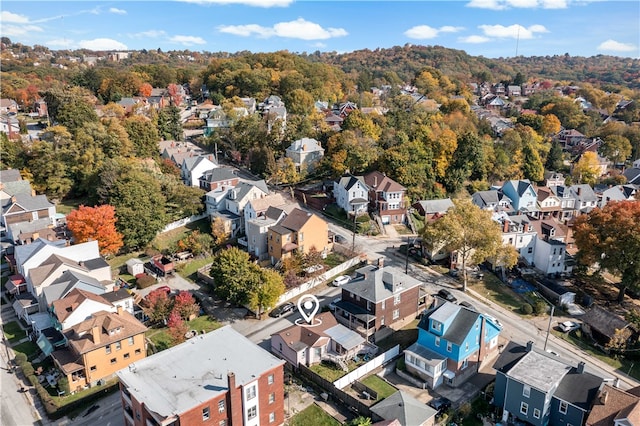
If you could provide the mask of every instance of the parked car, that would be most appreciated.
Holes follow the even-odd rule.
[[[566,322],[559,323],[558,326],[562,332],[568,333],[569,332],[576,330],[580,328],[580,324],[576,322],[572,321],[564,321]]]
[[[437,411],[437,415],[438,417],[451,408],[451,401],[448,399],[444,397],[439,397],[431,400],[428,404],[430,406],[436,410]]]
[[[550,349],[546,350],[546,352],[553,356],[558,357],[559,355],[558,353]]]
[[[291,302],[286,302],[281,305],[278,306],[272,310],[269,314],[269,316],[276,318],[291,312],[295,309],[295,304]]]
[[[341,298],[337,298],[330,302],[328,306],[330,311],[335,311],[337,303],[339,303],[341,300]]]
[[[445,289],[441,289],[437,294],[437,296],[443,299],[452,303],[455,303],[457,300],[457,298],[453,296],[453,294],[449,291]]]
[[[488,314],[485,313],[483,314],[486,319],[494,323],[500,327],[502,328],[503,327],[500,321],[492,316]]]
[[[350,276],[346,275],[341,275],[334,279],[332,283],[333,286],[338,287],[348,283],[351,279]]]
[[[476,312],[478,312],[476,308],[470,303],[466,301],[463,301],[459,303],[459,305]]]

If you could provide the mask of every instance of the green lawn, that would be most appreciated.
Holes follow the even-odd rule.
[[[327,269],[331,269],[345,262],[345,261],[349,259],[344,255],[340,253],[334,252],[327,254],[326,260],[325,258],[324,260],[324,264],[329,268]]]
[[[207,256],[209,257],[199,258],[193,259],[189,261],[182,267],[178,269],[178,274],[184,278],[196,282],[196,274],[197,270],[206,265],[212,262],[213,256]]]
[[[338,366],[333,363],[323,361],[323,362],[311,366],[310,369],[317,374],[327,380],[333,382],[347,374],[347,373]]]
[[[376,375],[373,374],[360,381],[365,385],[377,392],[378,400],[380,400],[388,397],[397,391],[397,389]]]
[[[520,309],[525,300],[499,280],[493,273],[485,272],[482,280],[470,280],[471,289],[483,296],[499,304],[503,307],[517,313],[520,313]]]
[[[34,343],[30,341],[27,341],[11,347],[16,352],[24,353],[29,360],[37,355],[39,351],[39,347]]]
[[[159,352],[173,346],[173,343],[167,327],[156,329],[150,329],[145,333],[146,337],[154,343],[156,347],[156,351]],[[209,332],[220,327],[221,325],[218,321],[211,319],[208,315],[204,315],[198,317],[191,321],[187,322],[189,329],[197,331],[199,333],[203,330]]]
[[[159,234],[151,243],[150,245],[160,251],[168,249],[178,241],[182,239],[195,230],[198,230],[202,233],[211,234],[211,228],[209,218],[204,218],[173,230]]]
[[[16,321],[12,321],[3,325],[4,334],[7,339],[12,343],[16,342],[25,337],[26,337],[25,331],[20,326]]]
[[[316,404],[314,403],[299,413],[292,417],[288,424],[291,426],[307,426],[311,425],[316,426],[340,426],[340,422],[339,422],[328,414]]]
[[[81,205],[92,206],[92,203],[89,203],[89,200],[85,198],[79,199],[65,199],[56,204],[56,213],[61,213],[65,215],[69,214],[71,211],[77,209]]]

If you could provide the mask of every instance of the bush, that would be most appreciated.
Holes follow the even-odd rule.
[[[536,301],[533,307],[533,310],[536,315],[539,315],[545,313],[547,309],[547,305],[544,301],[540,300],[537,300],[539,301]]]
[[[15,354],[15,363],[18,365],[20,365],[26,362],[27,361],[27,357],[26,354],[19,352]]]
[[[136,282],[137,286],[141,289],[147,288],[156,283],[156,278],[147,274],[138,274],[136,277]]]
[[[21,369],[22,369],[24,375],[28,377],[34,375],[35,372],[33,367],[30,362],[26,362],[21,365]]]
[[[405,359],[404,357],[400,357],[396,363],[396,367],[397,369],[402,371],[406,371],[406,366]]]
[[[533,313],[533,307],[528,303],[524,303],[521,307],[521,312],[526,315],[529,315]]]

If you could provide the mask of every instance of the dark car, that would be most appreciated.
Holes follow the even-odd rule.
[[[94,404],[96,405],[91,406],[83,416],[84,417],[86,417],[98,409],[99,409],[100,406],[98,404]]]
[[[454,303],[457,301],[457,298],[453,296],[453,294],[447,290],[445,289],[441,289],[437,294],[439,297],[447,301]]]
[[[290,302],[287,302],[283,304],[278,306],[272,310],[269,314],[269,316],[276,318],[286,314],[294,310],[296,305]]]
[[[444,397],[439,397],[431,400],[428,404],[430,406],[436,410],[437,412],[437,416],[440,416],[445,412],[451,408],[451,401]]]
[[[478,311],[475,307],[475,306],[470,303],[466,301],[463,301],[459,303],[459,305],[476,312],[478,312]]]

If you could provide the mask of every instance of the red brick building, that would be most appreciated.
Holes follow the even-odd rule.
[[[251,342],[228,325],[207,334],[198,335],[179,345],[153,355],[118,372],[124,413],[125,425],[145,426],[150,425],[194,425],[235,426],[282,425],[284,421],[284,386],[283,361]]]

